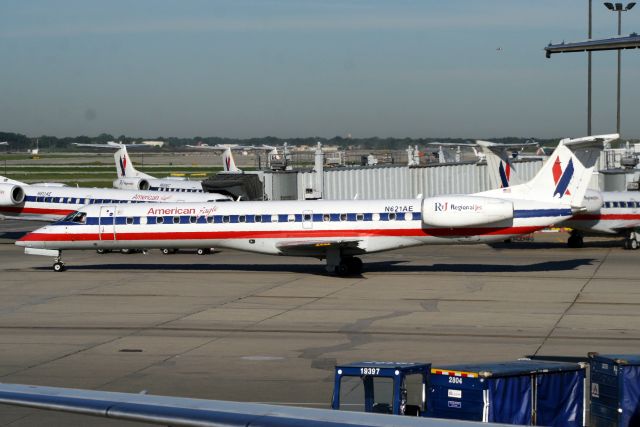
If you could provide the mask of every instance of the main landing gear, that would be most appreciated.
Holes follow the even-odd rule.
[[[54,258],[54,262],[52,268],[54,272],[61,272],[66,270],[65,264],[62,261],[61,257],[61,253],[56,257]]]
[[[360,258],[352,256],[343,256],[338,248],[332,248],[327,253],[327,264],[326,268],[328,272],[343,277],[361,275],[363,268],[363,263]]]
[[[575,230],[572,230],[569,238],[568,239],[567,244],[569,248],[582,248],[584,245],[583,234],[578,231],[574,229]]]
[[[631,231],[626,234],[624,242],[624,248],[628,250],[637,250],[640,246],[639,242],[638,241],[638,236],[637,232],[633,231]]]

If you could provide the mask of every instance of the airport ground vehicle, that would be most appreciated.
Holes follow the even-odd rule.
[[[426,410],[426,389],[431,365],[426,363],[381,362],[364,361],[335,367],[335,378],[333,395],[331,405],[332,409],[361,412],[401,415],[422,416]]]

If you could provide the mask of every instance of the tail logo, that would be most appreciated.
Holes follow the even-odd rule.
[[[574,173],[574,166],[571,158],[563,172],[562,167],[559,157],[557,157],[553,165],[552,170],[554,182],[556,185],[553,195],[554,197],[557,195],[561,197],[565,195],[570,195],[570,192],[568,191],[568,187]]]
[[[499,174],[501,182],[501,188],[504,188],[509,187],[509,182],[510,178],[511,168],[509,163],[506,163],[506,169],[502,160],[500,163],[499,170]]]
[[[125,156],[122,156],[119,160],[120,170],[121,168],[121,174],[122,176],[126,176],[126,174],[125,172],[127,160]]]
[[[230,157],[226,157],[225,160],[226,171],[230,171],[230,165],[231,161]]]

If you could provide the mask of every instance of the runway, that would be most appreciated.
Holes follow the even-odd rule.
[[[564,247],[565,233],[538,233],[534,243],[462,246],[427,246],[365,256],[365,271],[361,277],[341,278],[326,275],[321,261],[302,258],[273,257],[227,251],[201,256],[185,253],[165,256],[154,250],[146,255],[99,254],[89,251],[64,253],[68,272],[52,273],[50,258],[27,256],[11,242],[20,232],[40,225],[15,221],[0,221],[0,381],[71,387],[244,401],[282,403],[327,407],[331,398],[334,364],[363,360],[421,361],[439,363],[508,360],[528,354],[585,355],[589,351],[608,353],[637,353],[640,346],[640,283],[637,264],[640,252],[623,250],[619,240],[587,239],[587,247],[575,251]],[[123,425],[105,420],[3,407],[0,411],[0,425]]]

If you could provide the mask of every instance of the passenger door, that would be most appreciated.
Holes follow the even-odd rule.
[[[100,240],[105,241],[111,240],[116,241],[115,219],[116,215],[115,214],[116,210],[115,206],[101,206],[100,212],[99,225],[99,232]]]

